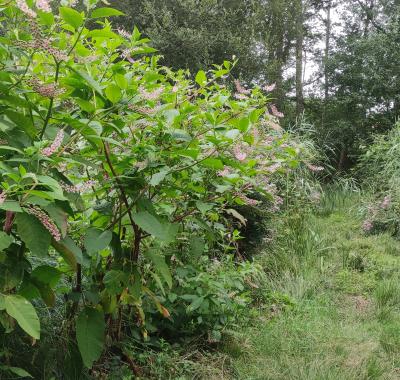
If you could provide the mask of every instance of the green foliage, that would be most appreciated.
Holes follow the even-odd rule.
[[[103,313],[95,309],[86,306],[79,314],[76,323],[76,333],[78,346],[84,363],[86,367],[91,368],[93,364],[101,355],[104,345],[105,326]]]
[[[206,73],[200,70],[193,82],[186,71],[174,71],[158,64],[160,57],[151,55],[154,51],[136,28],[130,34],[116,31],[106,17],[122,14],[111,8],[96,8],[97,1],[90,1],[80,10],[63,6],[52,13],[12,2],[1,8],[0,71],[0,221],[4,231],[0,235],[0,254],[1,334],[11,334],[14,320],[35,339],[40,337],[39,320],[33,306],[59,307],[64,322],[55,328],[66,328],[67,353],[73,356],[76,342],[85,367],[92,367],[103,351],[118,343],[125,335],[147,340],[150,332],[182,330],[191,333],[200,328],[214,341],[219,340],[224,329],[241,315],[250,301],[246,280],[259,270],[248,263],[235,264],[232,258],[234,252],[239,258],[238,243],[241,238],[238,224],[245,224],[245,218],[235,209],[246,204],[254,208],[260,203],[252,196],[257,193],[275,206],[279,206],[281,179],[313,159],[304,153],[307,147],[277,126],[277,118],[268,112],[269,94],[260,88],[240,89],[233,95],[225,84],[234,64],[226,61]],[[216,257],[223,265],[209,265]]]
[[[4,306],[6,313],[15,319],[23,330],[31,336],[36,339],[40,339],[40,325],[38,317],[36,312],[33,306],[24,298],[20,296],[16,295],[5,295],[4,298]]]

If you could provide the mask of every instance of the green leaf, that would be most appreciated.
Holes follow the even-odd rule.
[[[203,238],[196,236],[195,236],[190,239],[190,249],[192,257],[196,259],[196,258],[200,257],[203,253],[205,248],[205,242]]]
[[[34,279],[48,285],[53,288],[56,286],[59,281],[61,277],[61,272],[57,269],[53,267],[45,265],[44,265],[37,267],[32,271],[31,275],[32,279]]]
[[[82,25],[83,21],[83,16],[77,11],[71,8],[67,7],[60,7],[60,10],[59,8],[61,18],[68,24],[72,26],[72,27],[76,29],[78,28]]]
[[[126,90],[128,86],[128,82],[126,78],[123,74],[116,74],[114,78],[116,83],[119,87],[120,88]]]
[[[202,70],[200,70],[196,75],[195,79],[196,83],[197,83],[201,86],[202,86],[207,83],[207,78],[205,72]]]
[[[0,205],[0,209],[2,209],[8,211],[19,212],[23,212],[23,211],[18,202],[14,201],[5,201],[4,203]]]
[[[21,368],[17,367],[3,366],[4,367],[0,367],[1,368],[5,370],[7,370],[12,373],[20,377],[24,377],[33,378],[33,376],[28,373],[28,372]]]
[[[204,160],[200,163],[204,166],[213,169],[220,170],[224,168],[223,162],[221,160],[213,158],[208,158]]]
[[[5,305],[7,314],[8,314],[15,319],[23,330],[35,339],[40,339],[40,323],[36,311],[30,302],[23,297],[18,295],[5,295]]]
[[[104,346],[105,326],[104,317],[103,313],[93,308],[87,307],[82,310],[77,319],[76,326],[76,335],[79,349],[84,363],[87,368],[91,368],[94,362],[95,361],[100,358]]]
[[[49,12],[39,12],[39,18],[41,22],[42,23],[47,26],[50,26],[54,24],[54,17],[53,13]]]
[[[187,308],[187,310],[189,313],[194,311],[199,308],[202,304],[204,300],[204,297],[197,297]]]
[[[117,16],[124,15],[124,13],[116,9],[107,7],[102,7],[104,8],[98,8],[93,11],[90,17],[93,18],[100,18],[113,16]]]
[[[58,242],[53,239],[52,241],[52,245],[61,255],[68,265],[70,265],[73,270],[77,270],[77,263],[83,264],[82,250],[81,250],[70,237],[66,236],[62,241]]]
[[[112,239],[112,232],[108,230],[104,231],[98,229],[92,228],[87,231],[84,243],[85,248],[88,255],[91,256],[95,253],[104,249],[108,247]]]
[[[178,225],[167,223],[162,223],[154,216],[146,211],[133,214],[133,218],[136,224],[146,232],[152,235],[158,239],[162,241],[169,242],[173,241],[176,235],[178,229]]]
[[[4,232],[0,231],[0,251],[1,251],[9,247],[13,241],[13,239],[8,235]]]
[[[19,235],[22,240],[26,245],[29,250],[35,255],[42,257],[46,256],[51,242],[51,238],[50,234],[45,227],[41,224],[37,218],[32,215],[24,213],[20,213],[16,215],[17,230]]]
[[[110,84],[105,90],[106,97],[113,103],[117,103],[122,98],[122,94],[120,89],[117,85],[113,84]]]
[[[169,287],[170,288],[172,288],[172,276],[169,268],[165,261],[165,258],[154,251],[152,250],[147,251],[147,255],[153,263],[155,267],[155,268],[161,275],[162,276]]]
[[[153,174],[149,182],[151,186],[156,186],[161,183],[169,172],[170,168],[165,168],[160,171],[160,172]]]
[[[101,87],[99,83],[94,79],[88,73],[74,69],[72,66],[67,66],[74,72],[83,79],[84,79],[89,86],[99,94],[102,96],[103,96],[103,92]]]
[[[205,203],[201,201],[196,201],[196,206],[201,212],[201,213],[205,214],[207,211],[211,210],[214,206],[214,204],[209,203]]]

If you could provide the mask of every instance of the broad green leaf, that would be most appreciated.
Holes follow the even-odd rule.
[[[160,172],[153,174],[150,180],[150,185],[155,186],[159,185],[164,179],[169,172],[170,169],[169,168],[165,168],[160,171]]]
[[[87,253],[90,257],[95,253],[104,249],[108,247],[112,239],[112,232],[108,230],[104,231],[98,230],[100,229],[90,228],[87,232],[85,237],[84,244]]]
[[[202,202],[203,201],[196,201],[196,207],[204,214],[208,211],[212,209],[214,206],[214,204]]]
[[[43,284],[39,282],[36,285],[41,297],[45,304],[49,307],[55,307],[56,297],[54,292],[49,285]]]
[[[33,270],[31,274],[31,278],[39,281],[43,283],[48,285],[53,288],[56,286],[59,281],[61,277],[61,272],[57,269],[53,267],[47,265],[44,265],[37,267]]]
[[[5,295],[5,306],[7,314],[8,314],[15,319],[23,330],[31,336],[36,339],[40,339],[40,323],[36,311],[30,302],[23,297],[16,295]]]
[[[103,279],[103,281],[108,291],[112,294],[117,294],[121,293],[124,288],[126,288],[128,280],[128,273],[118,270],[109,270],[105,275]]]
[[[19,212],[23,212],[23,211],[19,203],[15,201],[5,201],[4,203],[0,205],[0,209],[2,209],[8,211]]]
[[[54,17],[53,13],[49,12],[39,12],[39,18],[41,22],[42,23],[47,26],[50,26],[54,24]]]
[[[22,240],[26,245],[29,250],[35,255],[42,257],[46,256],[51,242],[51,238],[50,234],[45,227],[41,224],[37,218],[32,215],[24,213],[20,213],[16,215],[17,230],[19,235]]]
[[[61,18],[68,24],[72,26],[72,27],[76,29],[78,28],[82,25],[83,21],[83,16],[77,11],[71,8],[67,7],[60,7],[60,10],[59,8]]]
[[[199,257],[203,254],[205,247],[205,242],[203,238],[197,236],[193,236],[195,237],[190,238],[190,252],[193,258],[195,259]]]
[[[163,278],[169,287],[170,289],[172,286],[172,276],[169,268],[165,261],[165,258],[159,254],[152,250],[147,251],[147,255],[150,259],[154,265],[155,268],[158,273],[160,273]]]
[[[105,89],[105,93],[108,99],[113,103],[117,103],[122,98],[122,94],[120,89],[117,85],[113,84],[111,84]]]
[[[128,86],[128,82],[126,78],[123,74],[116,74],[114,78],[116,83],[119,87],[120,88],[126,90]]]
[[[0,231],[0,251],[1,251],[9,247],[13,241],[13,239],[8,235],[4,232]]]
[[[100,18],[113,16],[117,16],[124,15],[124,13],[116,9],[107,7],[101,7],[103,8],[98,8],[93,11],[90,17],[93,18]]]
[[[223,162],[221,160],[213,158],[207,158],[201,162],[201,165],[212,169],[220,170],[224,168]]]
[[[196,83],[197,83],[201,86],[202,86],[207,83],[207,78],[205,72],[202,70],[200,70],[196,75],[195,79]]]
[[[4,366],[0,366],[0,369],[9,371],[10,372],[19,377],[23,377],[24,378],[28,377],[29,378],[33,378],[33,376],[28,373],[28,372],[21,368],[17,367]]]
[[[204,300],[204,297],[199,297],[195,299],[194,300],[187,308],[187,311],[190,313],[194,311],[199,308],[202,304]]]
[[[83,264],[83,258],[81,250],[69,236],[67,236],[59,242],[56,242],[53,238],[52,243],[53,247],[58,251],[66,262],[70,265],[72,269],[76,270],[78,264],[76,263]]]
[[[0,295],[0,311],[3,310],[5,310],[5,296],[1,294]]]
[[[169,242],[173,241],[175,237],[177,232],[178,226],[173,224],[167,223],[162,223],[154,216],[147,211],[143,211],[135,214],[133,216],[135,223],[146,232],[152,235],[158,239],[162,241]]]
[[[84,79],[89,86],[99,94],[102,96],[103,96],[103,92],[101,87],[100,84],[87,73],[79,70],[77,70],[71,66],[67,66],[83,79]]]
[[[76,335],[79,349],[84,363],[87,368],[91,368],[94,362],[99,359],[104,348],[105,330],[104,314],[95,308],[85,307],[78,316],[76,324]]]

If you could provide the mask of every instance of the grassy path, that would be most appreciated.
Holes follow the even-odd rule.
[[[259,320],[243,334],[240,344],[241,354],[233,358],[234,378],[242,380],[291,380],[400,379],[400,266],[400,243],[387,234],[365,236],[360,229],[360,221],[350,204],[336,205],[334,211],[324,216],[311,216],[301,234],[289,230],[286,250],[283,246],[280,261],[287,259],[288,269],[281,277],[271,281],[271,298],[275,301],[271,309],[260,313]],[[302,249],[296,253],[296,245]],[[232,346],[228,350],[233,355]]]

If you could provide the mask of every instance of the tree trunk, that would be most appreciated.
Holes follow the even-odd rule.
[[[303,80],[303,54],[304,32],[304,19],[303,0],[296,0],[296,115],[298,116],[302,114],[304,110]]]
[[[326,16],[326,22],[325,20],[326,26],[325,44],[324,67],[324,94],[325,108],[327,103],[329,95],[329,87],[328,66],[328,62],[330,50],[331,27],[331,13],[332,1],[330,0],[327,5]]]

